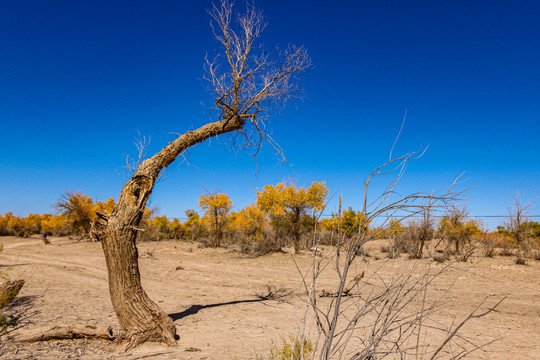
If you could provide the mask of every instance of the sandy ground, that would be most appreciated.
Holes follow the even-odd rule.
[[[270,344],[298,331],[305,308],[301,277],[290,255],[282,253],[253,258],[225,249],[200,248],[194,243],[166,241],[139,244],[140,264],[143,286],[150,296],[174,319],[180,339],[175,347],[148,344],[127,353],[118,353],[113,344],[106,341],[82,339],[25,344],[14,343],[4,339],[0,343],[0,358],[17,359],[254,359],[256,354],[267,355]],[[52,245],[43,245],[39,238],[21,239],[2,236],[3,251],[0,255],[0,270],[8,273],[11,279],[25,278],[26,282],[13,308],[4,313],[20,317],[20,324],[27,328],[68,324],[118,325],[109,297],[104,257],[99,243],[77,243],[66,238],[51,238]],[[511,257],[474,258],[468,263],[455,263],[453,271],[441,278],[440,287],[454,284],[446,298],[446,305],[439,318],[449,324],[464,317],[488,294],[507,295],[506,299],[496,311],[483,318],[473,320],[463,328],[463,334],[479,343],[497,340],[483,351],[474,353],[473,359],[540,359],[540,262],[535,262],[528,266],[516,266]],[[397,275],[415,263],[423,266],[430,264],[434,269],[443,266],[429,260],[385,260],[374,246],[370,257],[358,262],[354,271],[366,271],[366,279],[376,271],[383,276]],[[307,269],[312,259],[310,253],[294,256],[301,269]],[[321,288],[332,289],[334,275],[330,272],[320,278]],[[284,297],[263,301],[260,296],[268,292],[269,287]]]

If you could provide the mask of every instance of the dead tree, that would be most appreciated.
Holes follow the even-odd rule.
[[[209,13],[212,18],[212,30],[221,47],[221,54],[211,60],[206,58],[206,78],[215,97],[216,120],[180,135],[155,155],[141,162],[121,191],[116,205],[110,215],[99,214],[93,233],[94,237],[101,241],[107,265],[111,299],[121,327],[120,337],[126,341],[129,348],[147,341],[156,341],[171,345],[175,342],[176,330],[171,318],[149,298],[141,286],[136,241],[145,206],[159,175],[187,149],[210,138],[230,132],[238,145],[250,149],[255,156],[264,141],[279,149],[265,131],[266,121],[271,113],[282,108],[290,100],[300,96],[301,90],[298,84],[298,75],[310,67],[310,60],[305,49],[301,47],[290,46],[274,59],[255,44],[257,39],[266,26],[261,12],[249,5],[244,13],[233,19],[232,3],[222,0],[218,6],[214,5]]]
[[[431,215],[431,212],[429,206],[426,206],[427,210],[422,213],[422,218],[418,221],[415,233],[414,250],[410,257],[420,259],[423,257],[423,252],[425,244],[433,238],[434,234],[434,219]]]
[[[515,241],[517,253],[516,264],[527,264],[527,259],[529,255],[529,246],[528,242],[530,237],[530,229],[528,225],[529,219],[528,214],[528,210],[531,204],[523,204],[518,194],[515,194],[513,202],[513,206],[508,211],[508,215],[504,222],[504,226],[508,232]]]
[[[397,224],[423,214],[425,225],[430,223],[429,212],[442,210],[464,198],[463,191],[454,191],[457,180],[447,189],[432,193],[420,192],[402,196],[396,187],[409,161],[417,157],[414,152],[392,160],[372,172],[364,184],[364,205],[362,209],[363,221],[358,232],[348,239],[344,233],[339,235],[334,249],[320,258],[313,252],[312,262],[306,271],[295,263],[302,278],[305,294],[306,306],[298,337],[300,343],[309,338],[313,344],[311,359],[338,360],[409,359],[438,359],[443,358],[462,359],[474,351],[481,349],[488,344],[476,344],[458,332],[468,322],[491,313],[503,300],[498,300],[486,310],[481,310],[493,299],[493,295],[486,296],[475,309],[460,322],[452,324],[448,327],[437,318],[437,312],[443,310],[445,289],[437,285],[438,296],[428,296],[428,291],[438,278],[452,268],[451,264],[436,270],[428,264],[422,273],[418,271],[424,262],[415,262],[412,266],[402,267],[391,276],[383,276],[380,268],[363,271],[350,282],[349,276],[360,255],[358,250],[365,244],[386,233]],[[367,191],[373,179],[390,177],[386,188],[372,199],[373,192]],[[319,283],[323,273],[331,272],[335,279],[333,291],[319,290]],[[443,340],[437,344],[424,341],[428,333],[437,333]],[[367,224],[379,220],[379,227],[369,230]],[[317,233],[313,232],[313,248],[318,245]],[[313,337],[312,320],[317,331]],[[308,358],[306,354],[300,354],[299,358]],[[308,316],[311,311],[313,320]]]

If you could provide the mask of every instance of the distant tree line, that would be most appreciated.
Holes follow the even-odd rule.
[[[507,221],[492,232],[485,230],[481,222],[468,216],[466,207],[451,207],[444,216],[437,219],[428,211],[417,218],[411,218],[405,222],[397,218],[390,220],[384,228],[369,223],[363,213],[350,207],[321,220],[319,216],[325,206],[328,189],[325,182],[314,182],[305,187],[283,182],[276,185],[267,185],[256,191],[256,202],[236,211],[231,211],[233,203],[226,193],[208,193],[200,195],[198,206],[203,212],[202,216],[192,208],[185,212],[185,221],[155,215],[155,210],[146,207],[142,220],[139,241],[180,240],[197,241],[208,247],[235,246],[242,252],[258,255],[278,251],[290,245],[296,253],[313,245],[313,233],[316,232],[318,245],[334,245],[340,236],[351,237],[363,230],[370,232],[378,239],[388,239],[389,243],[380,249],[392,258],[407,254],[411,258],[423,258],[428,246],[437,249],[435,256],[442,260],[453,256],[466,261],[471,254],[481,250],[485,256],[504,255],[515,255],[524,263],[540,245],[540,223],[529,220],[517,203],[519,216],[510,214]],[[106,201],[95,201],[90,197],[79,192],[68,191],[55,203],[56,214],[31,214],[26,217],[19,217],[9,213],[0,216],[0,234],[21,237],[44,233],[57,236],[89,237],[98,212],[111,214],[116,202],[112,197]]]

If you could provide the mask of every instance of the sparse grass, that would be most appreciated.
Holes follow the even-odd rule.
[[[262,357],[257,355],[256,360],[297,360],[306,359],[310,358],[313,351],[312,343],[308,340],[302,340],[295,336],[289,335],[288,339],[282,338],[281,340],[281,344],[272,343],[269,357]]]

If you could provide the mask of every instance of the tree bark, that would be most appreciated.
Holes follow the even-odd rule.
[[[127,349],[148,341],[154,341],[174,345],[176,338],[176,330],[172,319],[150,299],[142,287],[138,265],[138,254],[136,244],[139,228],[147,201],[152,192],[155,182],[162,170],[169,166],[184,150],[213,136],[241,129],[244,123],[242,118],[236,115],[222,120],[207,124],[196,130],[184,133],[154,156],[142,162],[135,174],[124,186],[119,196],[118,202],[110,215],[98,214],[98,219],[94,225],[94,237],[101,241],[105,256],[108,272],[110,295],[121,329],[119,338],[127,341]]]
[[[300,252],[300,234],[299,232],[295,232],[294,237],[294,248],[295,254],[299,254]]]

